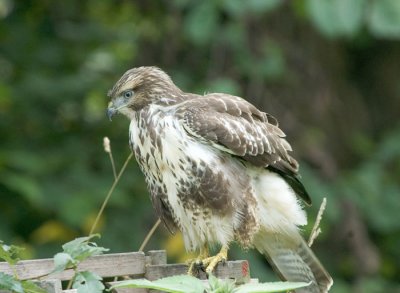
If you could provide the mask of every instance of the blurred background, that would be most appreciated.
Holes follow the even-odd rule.
[[[321,224],[322,232],[312,247],[335,279],[332,292],[400,292],[400,1],[396,0],[246,0],[196,1],[192,0],[116,1],[109,0],[31,1],[0,0],[0,239],[7,243],[24,246],[26,258],[52,257],[64,242],[87,234],[113,179],[110,161],[103,148],[103,136],[109,136],[118,170],[129,154],[128,139],[128,120],[121,116],[110,122],[106,119],[107,91],[127,69],[142,65],[156,65],[167,71],[183,90],[198,93],[217,91],[242,96],[278,118],[300,162],[303,181],[315,203],[308,209],[310,225],[303,230],[308,236],[324,196],[329,201]],[[143,177],[132,159],[106,210],[98,229],[102,236],[98,243],[114,252],[136,251],[156,219],[149,200]],[[171,236],[160,226],[146,249],[167,249],[171,261],[182,261],[186,256],[180,236]],[[230,257],[250,259],[252,275],[264,281],[276,279],[263,257],[252,251],[244,252],[235,247]]]

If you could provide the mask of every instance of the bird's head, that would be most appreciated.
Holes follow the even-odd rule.
[[[113,88],[109,91],[108,95],[111,99],[108,106],[107,113],[110,120],[115,113],[121,113],[131,118],[134,112],[138,111],[151,104],[168,104],[181,94],[181,91],[175,85],[169,76],[162,70],[156,67],[140,67],[131,69],[124,73],[122,77],[117,81]]]

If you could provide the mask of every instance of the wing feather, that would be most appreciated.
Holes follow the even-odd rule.
[[[178,107],[176,113],[185,130],[191,135],[208,144],[223,151],[239,157],[255,166],[269,168],[277,172],[284,177],[292,177],[295,179],[286,181],[300,186],[292,186],[295,191],[300,190],[298,193],[307,203],[311,202],[308,195],[297,177],[298,173],[298,162],[288,154],[292,149],[289,143],[286,141],[284,132],[279,128],[277,120],[271,115],[260,111],[253,105],[241,98],[225,94],[210,94],[200,97],[194,98],[183,103]]]
[[[285,139],[285,134],[278,126],[276,119],[270,115],[260,111],[254,106],[241,98],[223,94],[210,94],[203,97],[190,100],[182,104],[177,111],[181,122],[186,131],[200,139],[209,143],[218,148],[244,158],[254,165],[266,167],[277,163],[282,160],[287,163],[286,167],[295,175],[298,171],[298,165],[295,159],[288,154],[292,149],[290,145]]]

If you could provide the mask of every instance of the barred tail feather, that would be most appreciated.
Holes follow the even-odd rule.
[[[296,282],[311,282],[311,285],[302,289],[297,289],[295,293],[316,293],[327,292],[333,283],[332,278],[322,265],[303,239],[298,232],[294,232],[295,235],[288,235],[275,233],[259,232],[253,242],[257,250],[264,254],[274,269],[280,276],[284,280]]]

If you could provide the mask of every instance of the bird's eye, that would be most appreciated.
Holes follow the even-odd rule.
[[[130,90],[125,92],[124,91],[123,97],[127,99],[132,97],[133,93],[134,92]]]

